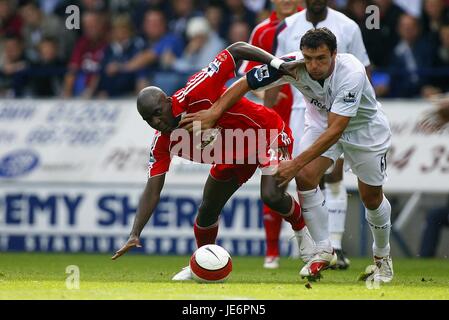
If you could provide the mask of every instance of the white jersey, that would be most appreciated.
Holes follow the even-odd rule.
[[[305,118],[306,127],[311,126],[321,131],[325,131],[328,126],[328,111],[351,119],[340,140],[344,143],[350,144],[353,148],[374,151],[385,146],[385,142],[389,141],[391,134],[389,124],[380,104],[376,99],[374,90],[367,76],[364,65],[355,57],[351,54],[337,54],[333,72],[324,82],[323,86],[318,82],[312,79],[308,73],[305,64],[301,64],[298,70],[297,80],[287,76],[281,77],[277,69],[265,65],[250,71],[247,75],[248,85],[254,90],[264,90],[276,86],[289,83],[303,94],[306,107]],[[295,56],[284,57],[283,60],[299,60],[303,57],[299,51]]]
[[[320,28],[325,27],[332,31],[336,37],[337,41],[337,53],[351,53],[361,61],[365,67],[370,66],[370,61],[368,57],[366,49],[364,45],[360,28],[355,22],[343,14],[335,10],[328,8],[327,14],[326,18],[315,26],[305,18],[307,9],[287,17],[284,21],[285,26],[280,26],[278,30],[276,56],[284,56],[289,53],[300,50],[300,42],[304,34],[309,30],[315,28]],[[297,90],[293,90],[293,104],[292,108],[306,108],[302,96]]]

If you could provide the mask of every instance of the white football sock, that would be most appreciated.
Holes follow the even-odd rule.
[[[345,230],[345,221],[347,209],[347,195],[346,188],[341,181],[334,183],[325,183],[325,189],[324,193],[326,201],[326,205],[329,211],[329,229],[330,237],[332,244],[333,248],[338,249],[342,249],[342,240],[343,234]]]
[[[373,210],[366,209],[365,217],[370,226],[373,236],[374,240],[373,247],[373,252],[374,256],[380,257],[384,257],[390,255],[390,250],[389,239],[391,227],[391,206],[389,202],[385,196],[381,204],[377,209]]]
[[[304,217],[306,224],[313,239],[318,247],[326,249],[331,249],[331,244],[329,239],[328,222],[328,210],[325,204],[324,197],[319,187],[315,189],[306,191],[298,191],[298,194],[302,209],[302,213]]]
[[[339,233],[337,232],[330,232],[330,240],[333,248],[337,250],[342,250],[342,244],[343,232]]]

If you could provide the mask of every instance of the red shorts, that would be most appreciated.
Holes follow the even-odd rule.
[[[280,161],[287,160],[291,160],[291,156],[293,148],[293,138],[290,130],[288,127],[283,132],[283,137],[279,136],[278,147],[276,148],[268,148],[266,154],[267,160],[265,163],[249,164],[217,164],[213,165],[210,171],[210,175],[215,179],[221,181],[228,181],[234,178],[236,179],[239,185],[246,183],[252,176],[259,166],[264,173],[264,169],[268,169],[266,174],[271,174],[268,172],[275,172],[271,169],[276,166]]]

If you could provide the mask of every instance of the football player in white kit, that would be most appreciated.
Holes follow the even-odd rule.
[[[305,132],[302,138],[302,152],[292,160],[281,163],[276,174],[281,185],[286,185],[291,179],[295,178],[306,224],[316,244],[316,254],[301,268],[300,275],[312,279],[320,278],[320,272],[336,263],[336,255],[329,238],[328,223],[328,211],[324,197],[319,187],[319,180],[343,153],[345,160],[358,179],[359,192],[366,209],[365,216],[374,237],[373,247],[374,265],[369,269],[374,281],[390,282],[393,277],[393,266],[390,253],[391,206],[384,194],[382,187],[386,179],[386,154],[390,146],[391,136],[390,126],[366,73],[364,65],[351,54],[337,54],[337,40],[333,33],[326,28],[310,29],[302,38],[300,45],[301,52],[296,52],[294,56],[278,58],[266,53],[271,60],[270,65],[264,65],[253,69],[232,85],[210,109],[189,116],[189,121],[202,121],[201,128],[208,128],[238,99],[251,90],[262,90],[289,83],[302,92],[306,101]],[[246,46],[245,50],[259,53],[259,48]],[[283,69],[282,74],[290,74],[294,76],[282,76],[278,69]]]
[[[352,53],[368,70],[370,63],[363,41],[360,28],[354,21],[343,14],[327,6],[328,0],[306,0],[307,9],[287,17],[277,29],[276,48],[272,49],[274,54],[279,57],[298,51],[301,38],[309,29],[325,27],[332,31],[337,39],[337,53]],[[347,210],[347,193],[343,183],[343,159],[338,159],[333,168],[325,177],[325,188],[324,193],[329,213],[329,228],[330,238],[338,258],[335,267],[339,269],[346,269],[351,262],[345,256],[342,249],[342,240],[345,229],[345,221]],[[293,89],[293,102],[289,125],[292,130],[295,139],[293,155],[297,156],[302,149],[301,139],[304,134],[305,113],[306,103],[301,92]],[[280,90],[280,86],[267,90],[264,100],[264,105],[270,107],[274,104]]]

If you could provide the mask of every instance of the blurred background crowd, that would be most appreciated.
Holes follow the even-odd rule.
[[[221,50],[231,43],[238,41],[248,41],[254,27],[269,16],[271,8],[270,0],[80,0],[76,1],[56,0],[0,0],[0,97],[81,97],[85,98],[130,97],[142,88],[151,84],[160,87],[170,94],[184,85],[189,75],[204,67]],[[426,97],[449,90],[449,0],[329,0],[330,6],[344,13],[359,24],[373,69],[372,81],[379,96],[407,98]],[[365,7],[375,4],[380,10],[380,29],[367,29]],[[80,10],[80,30],[68,30],[65,23],[70,14],[66,13],[66,7],[76,4]]]

